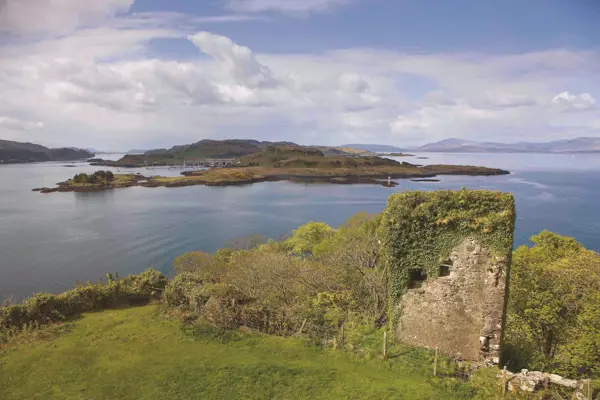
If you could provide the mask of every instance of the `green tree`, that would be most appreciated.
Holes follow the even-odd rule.
[[[293,232],[292,237],[287,240],[286,243],[294,253],[305,254],[312,253],[314,247],[326,239],[332,236],[335,232],[335,230],[325,223],[319,222],[309,222],[306,224],[301,226]]]
[[[533,247],[521,246],[514,252],[511,270],[510,287],[505,344],[505,359],[511,361],[516,368],[524,367],[580,376],[600,376],[600,296],[600,255],[586,249],[572,238],[564,237],[546,231],[532,237]]]

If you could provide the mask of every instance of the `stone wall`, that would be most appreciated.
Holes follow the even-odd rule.
[[[419,288],[407,290],[395,307],[401,310],[394,331],[395,338],[407,343],[421,346],[434,347],[438,346],[446,353],[462,359],[498,362],[504,304],[506,259],[502,257],[495,257],[473,239],[467,237],[461,244],[454,248],[444,265],[449,266],[449,275],[428,280]]]
[[[510,259],[512,248],[515,213],[513,195],[495,192],[462,190],[433,192],[408,192],[391,197],[383,214],[379,231],[383,255],[390,274],[389,282],[391,327],[396,340],[419,346],[434,348],[438,346],[443,353],[462,359],[498,363],[500,350]]]

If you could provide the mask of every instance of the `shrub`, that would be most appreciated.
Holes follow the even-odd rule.
[[[83,312],[98,309],[113,307],[126,304],[137,304],[146,302],[158,297],[164,289],[166,284],[166,278],[157,271],[150,269],[138,275],[133,275],[117,280],[110,280],[106,283],[80,285],[70,291],[58,294],[39,293],[27,299],[21,304],[4,307],[0,308],[0,335],[9,331],[19,330],[32,324],[37,326],[44,325],[63,320]]]
[[[339,332],[341,325],[350,320],[375,326],[385,312],[385,273],[377,268],[377,243],[374,234],[377,219],[361,214],[336,231],[324,224],[310,223],[298,229],[292,239],[278,242],[272,240],[262,245],[246,250],[223,249],[212,255],[200,252],[187,253],[176,260],[174,265],[179,274],[167,286],[164,297],[168,305],[183,310],[185,316],[196,315],[205,323],[225,329],[229,329],[243,326],[268,333],[285,336],[299,334],[307,336],[315,343],[326,343]],[[313,257],[298,256],[298,252],[319,247],[318,255]]]

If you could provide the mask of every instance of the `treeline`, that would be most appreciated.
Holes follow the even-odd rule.
[[[213,255],[197,252],[184,254],[175,261],[176,276],[166,287],[164,299],[168,305],[180,311],[185,320],[199,319],[222,328],[246,327],[275,335],[306,335],[315,342],[332,344],[343,326],[347,337],[359,337],[362,331],[383,327],[388,321],[388,275],[379,259],[379,246],[375,232],[380,217],[359,213],[337,231],[325,224],[312,222],[298,228],[289,239],[270,242],[244,250],[222,249]],[[524,368],[561,374],[572,377],[600,378],[600,255],[583,247],[573,239],[545,231],[532,237],[533,247],[522,246],[515,250],[511,269],[509,298],[503,352],[503,361],[512,371]]]
[[[84,173],[76,174],[72,179],[73,183],[84,184],[93,184],[102,183],[106,184],[114,179],[114,175],[112,171],[107,171],[99,170],[92,174],[88,174]]]

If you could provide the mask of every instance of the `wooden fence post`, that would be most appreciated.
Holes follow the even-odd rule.
[[[434,362],[434,366],[433,375],[436,376],[437,376],[437,369],[438,359],[439,347],[436,347],[435,352]]]
[[[297,333],[297,335],[301,335],[306,324],[307,320],[306,317],[303,321],[299,330]]]
[[[383,336],[383,358],[384,360],[387,356],[387,331],[384,331]]]
[[[592,395],[593,397],[593,392],[592,383],[591,379],[588,379],[588,400],[593,400]]]

